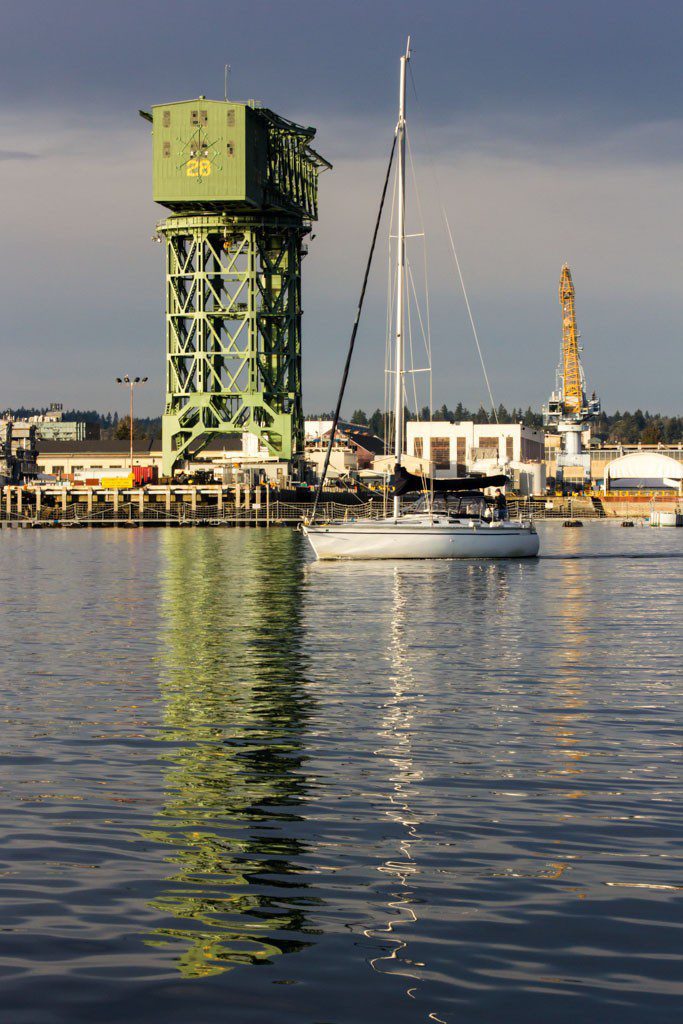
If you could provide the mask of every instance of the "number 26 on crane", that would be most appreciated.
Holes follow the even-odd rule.
[[[211,173],[211,161],[208,159],[191,159],[187,161],[186,168],[186,175],[189,177],[208,177]]]

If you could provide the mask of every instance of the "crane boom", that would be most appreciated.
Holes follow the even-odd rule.
[[[575,292],[570,269],[566,263],[562,268],[559,286],[559,300],[562,307],[562,320],[563,330],[562,355],[564,404],[566,412],[570,414],[579,414],[585,404],[585,397],[580,359],[578,333],[575,308]]]
[[[582,436],[584,428],[600,411],[600,403],[594,392],[589,399],[586,394],[586,383],[580,356],[579,334],[577,326],[575,304],[575,290],[569,265],[564,264],[561,271],[559,286],[559,299],[562,310],[562,345],[560,365],[557,370],[556,387],[543,411],[545,425],[555,427],[563,439],[562,449],[557,455],[556,479],[558,484],[562,482],[566,467],[583,468],[583,480],[590,479],[590,451],[583,451]]]

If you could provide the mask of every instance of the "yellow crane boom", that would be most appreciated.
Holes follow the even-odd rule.
[[[575,292],[570,269],[566,263],[562,268],[559,285],[559,300],[562,307],[563,343],[562,341],[563,393],[565,411],[570,414],[580,412],[585,405],[579,348],[579,338],[576,319],[575,304]]]
[[[576,319],[574,285],[569,267],[566,263],[561,270],[559,286],[559,299],[562,309],[562,346],[560,363],[556,373],[556,387],[543,409],[544,425],[554,427],[562,437],[562,450],[557,454],[556,473],[556,484],[562,486],[566,467],[583,468],[583,482],[590,479],[590,450],[584,451],[582,444],[582,433],[586,424],[600,413],[600,402],[594,392],[589,399],[586,394],[586,383],[580,357],[579,335]]]

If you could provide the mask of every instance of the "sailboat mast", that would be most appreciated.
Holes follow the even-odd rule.
[[[398,146],[398,179],[397,183],[398,201],[397,232],[396,303],[395,362],[395,420],[394,445],[396,465],[400,465],[403,445],[403,421],[404,405],[403,401],[404,309],[405,237],[405,127],[406,77],[407,63],[410,58],[410,38],[408,38],[405,54],[400,60],[399,115],[396,131]],[[393,503],[394,517],[398,517],[400,509],[400,499],[395,495]]]

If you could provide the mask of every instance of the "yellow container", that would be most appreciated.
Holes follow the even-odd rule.
[[[131,488],[133,485],[133,475],[126,475],[128,476],[114,477],[103,477],[101,482],[103,488],[113,489],[118,488]]]

